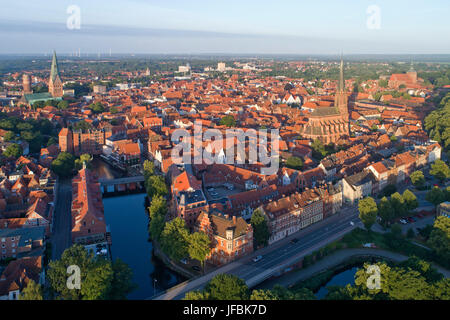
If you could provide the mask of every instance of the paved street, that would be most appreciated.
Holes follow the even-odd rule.
[[[336,215],[311,226],[278,242],[271,246],[259,250],[251,255],[217,269],[205,275],[178,285],[156,298],[158,300],[182,299],[186,292],[203,288],[206,283],[214,276],[221,273],[233,274],[245,280],[248,286],[252,287],[280,271],[297,262],[304,256],[339,238],[362,224],[357,217],[357,211],[356,207],[345,208]],[[259,254],[264,257],[258,262],[254,263],[252,259]],[[300,239],[296,244],[289,242],[294,238]],[[355,222],[354,226],[350,226],[350,221]]]
[[[70,178],[65,180],[59,180],[59,187],[57,191],[57,201],[55,206],[54,217],[53,233],[52,238],[52,260],[56,260],[60,258],[63,252],[66,248],[70,247],[71,243],[71,212],[72,190],[71,182]]]

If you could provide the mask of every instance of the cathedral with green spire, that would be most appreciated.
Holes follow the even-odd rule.
[[[61,79],[59,75],[58,65],[56,56],[56,52],[54,52],[53,55],[49,82],[48,84],[49,92],[37,93],[27,93],[29,94],[24,93],[23,97],[21,98],[20,102],[30,105],[30,106],[39,101],[58,100],[62,100],[63,92],[63,84]]]
[[[56,53],[54,50],[53,57],[51,66],[51,70],[49,82],[49,92],[52,96],[53,97],[62,97],[63,95],[63,84],[61,79],[59,75],[58,66],[56,55]]]

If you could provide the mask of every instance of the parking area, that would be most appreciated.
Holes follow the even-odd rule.
[[[399,222],[402,228],[402,231],[405,232],[409,229],[411,228],[415,229],[415,231],[424,227],[427,225],[432,224],[434,223],[435,217],[434,213],[430,214],[424,214],[422,213],[415,216],[408,218],[402,219],[400,219],[404,221]]]
[[[243,191],[231,185],[225,185],[227,186],[206,187],[206,196],[208,201],[215,200],[217,200],[228,197],[228,196],[239,193]]]

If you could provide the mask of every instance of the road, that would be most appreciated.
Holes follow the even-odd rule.
[[[253,254],[219,268],[205,275],[180,284],[170,289],[166,292],[156,297],[155,300],[164,300],[181,299],[185,296],[186,292],[202,289],[209,280],[216,275],[223,273],[236,275],[246,281],[249,288],[254,286],[287,267],[301,260],[301,258],[339,238],[362,224],[357,216],[358,214],[356,207],[347,207],[337,214],[302,230],[270,246],[254,252]],[[264,257],[258,262],[253,262],[252,259],[259,254]],[[296,244],[289,241],[296,237],[299,241]],[[353,226],[349,223],[351,221],[355,222]]]
[[[71,246],[71,210],[72,192],[71,179],[66,179],[64,180],[60,180],[58,184],[57,197],[54,214],[52,242],[52,260],[56,260],[60,258],[65,249]]]

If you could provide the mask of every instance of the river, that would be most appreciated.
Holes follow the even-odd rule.
[[[353,267],[353,268],[345,270],[333,276],[333,278],[320,288],[315,294],[316,298],[318,299],[322,299],[327,295],[328,291],[327,287],[330,286],[341,286],[343,287],[347,285],[347,284],[354,285],[354,278],[356,273],[358,269],[358,267]]]
[[[103,200],[105,219],[107,224],[111,229],[112,244],[111,249],[113,259],[119,258],[129,265],[133,272],[133,281],[139,287],[129,294],[128,299],[135,300],[146,299],[187,279],[177,274],[167,267],[163,262],[153,255],[152,244],[149,239],[148,230],[148,222],[149,220],[145,205],[146,193],[143,193],[104,198]],[[93,170],[101,178],[110,178],[122,176],[121,174],[100,160],[96,159],[93,166]]]

